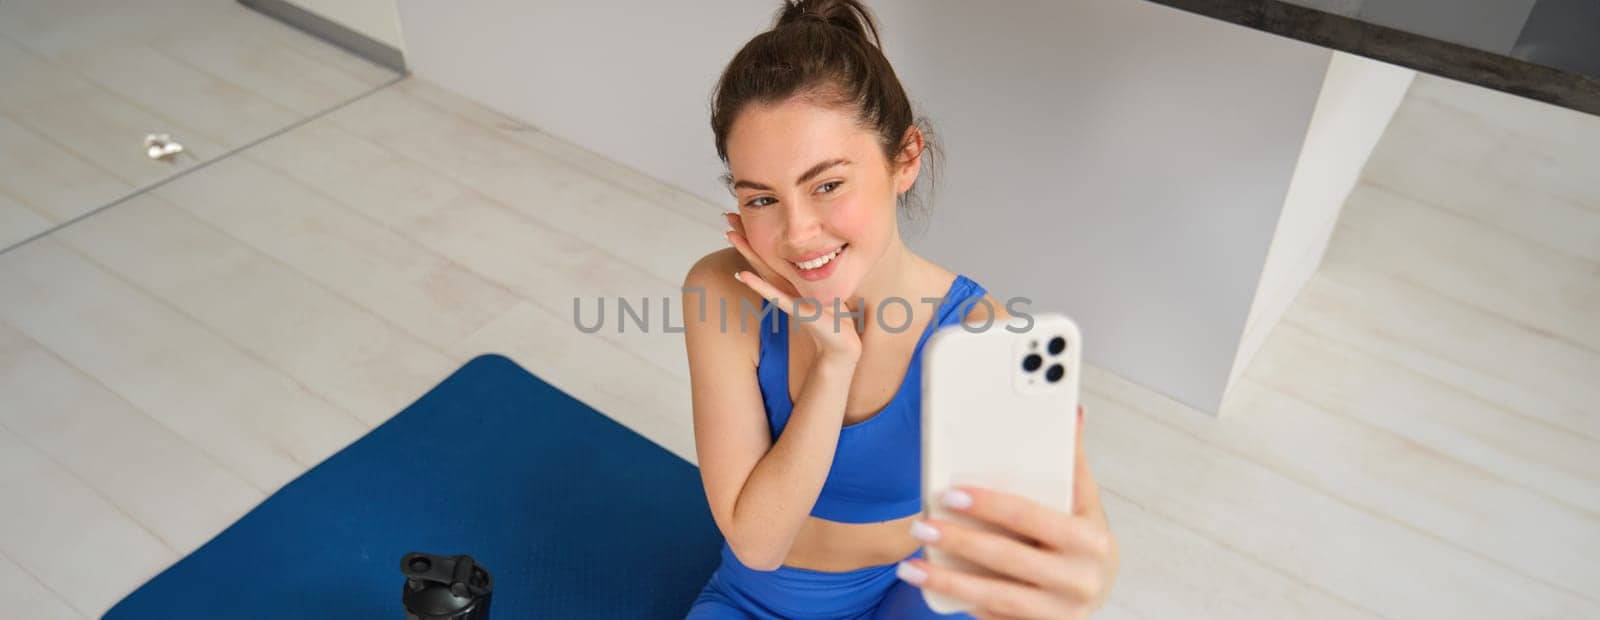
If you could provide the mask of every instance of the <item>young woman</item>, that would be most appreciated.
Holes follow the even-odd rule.
[[[683,302],[699,465],[713,517],[725,539],[722,561],[689,612],[689,618],[932,618],[918,587],[972,602],[978,618],[1083,618],[1103,603],[1116,574],[1118,557],[1080,441],[1075,511],[1067,514],[1011,494],[975,487],[950,488],[941,501],[1016,534],[1022,541],[920,516],[920,353],[929,334],[940,326],[1007,315],[981,285],[911,252],[899,237],[899,205],[919,177],[929,137],[881,50],[874,18],[857,0],[804,0],[782,6],[773,29],[754,37],[727,66],[713,96],[712,128],[739,210],[726,214],[730,246],[696,262],[685,278]],[[929,565],[920,557],[925,543],[998,570],[1007,578],[991,578]]]

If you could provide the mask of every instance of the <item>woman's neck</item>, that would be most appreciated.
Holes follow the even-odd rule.
[[[859,285],[855,293],[841,302],[850,312],[866,311],[854,319],[862,326],[862,335],[885,330],[884,326],[899,327],[920,324],[925,316],[936,312],[936,305],[924,302],[922,298],[942,295],[946,290],[928,291],[938,286],[937,281],[948,280],[941,275],[944,271],[913,252],[897,238]],[[892,300],[887,306],[883,305],[884,300]]]

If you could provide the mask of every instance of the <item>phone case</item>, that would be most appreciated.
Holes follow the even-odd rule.
[[[927,515],[968,525],[981,530],[1009,534],[1009,530],[949,511],[938,502],[938,495],[952,485],[967,484],[1019,494],[1061,511],[1071,511],[1081,360],[1081,332],[1071,319],[1055,312],[997,320],[982,330],[983,323],[954,324],[938,329],[924,345],[922,380],[922,497]],[[924,553],[928,562],[987,577],[997,573],[929,546]],[[924,598],[932,609],[941,613],[971,610],[972,604],[923,589]],[[1057,353],[1050,353],[1052,339],[1060,337],[1066,345]],[[1058,364],[1062,369],[1056,382],[1049,381],[1050,369]],[[1039,355],[1039,366],[1029,371],[1027,356]]]

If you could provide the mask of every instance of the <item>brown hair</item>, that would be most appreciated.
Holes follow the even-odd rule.
[[[711,123],[719,158],[727,165],[727,136],[736,117],[749,104],[778,104],[796,96],[851,113],[860,127],[876,134],[891,171],[906,143],[906,131],[914,124],[924,135],[923,168],[915,185],[921,185],[935,162],[926,157],[939,151],[926,119],[915,117],[910,101],[882,50],[877,26],[870,11],[857,0],[786,0],[776,14],[773,28],[754,37],[730,60],[711,95]],[[919,202],[909,197],[915,186],[897,198],[897,203],[916,221]],[[722,181],[731,186],[731,175],[725,174]]]

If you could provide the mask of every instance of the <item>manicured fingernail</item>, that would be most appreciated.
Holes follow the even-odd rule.
[[[733,275],[734,278],[742,283],[742,279],[740,275],[741,272],[735,272]]]
[[[723,231],[722,236],[723,241],[731,243],[731,239],[728,234],[733,231],[728,230],[727,231]]]
[[[924,542],[932,543],[937,541],[940,535],[937,529],[921,520],[914,520],[911,525],[910,532],[913,537]]]
[[[926,579],[926,573],[911,564],[904,562],[900,562],[897,567],[896,571],[896,575],[901,579],[914,584],[922,584]]]
[[[964,509],[970,507],[973,501],[969,494],[958,489],[949,489],[943,493],[941,500],[943,504],[947,507],[955,509]]]

